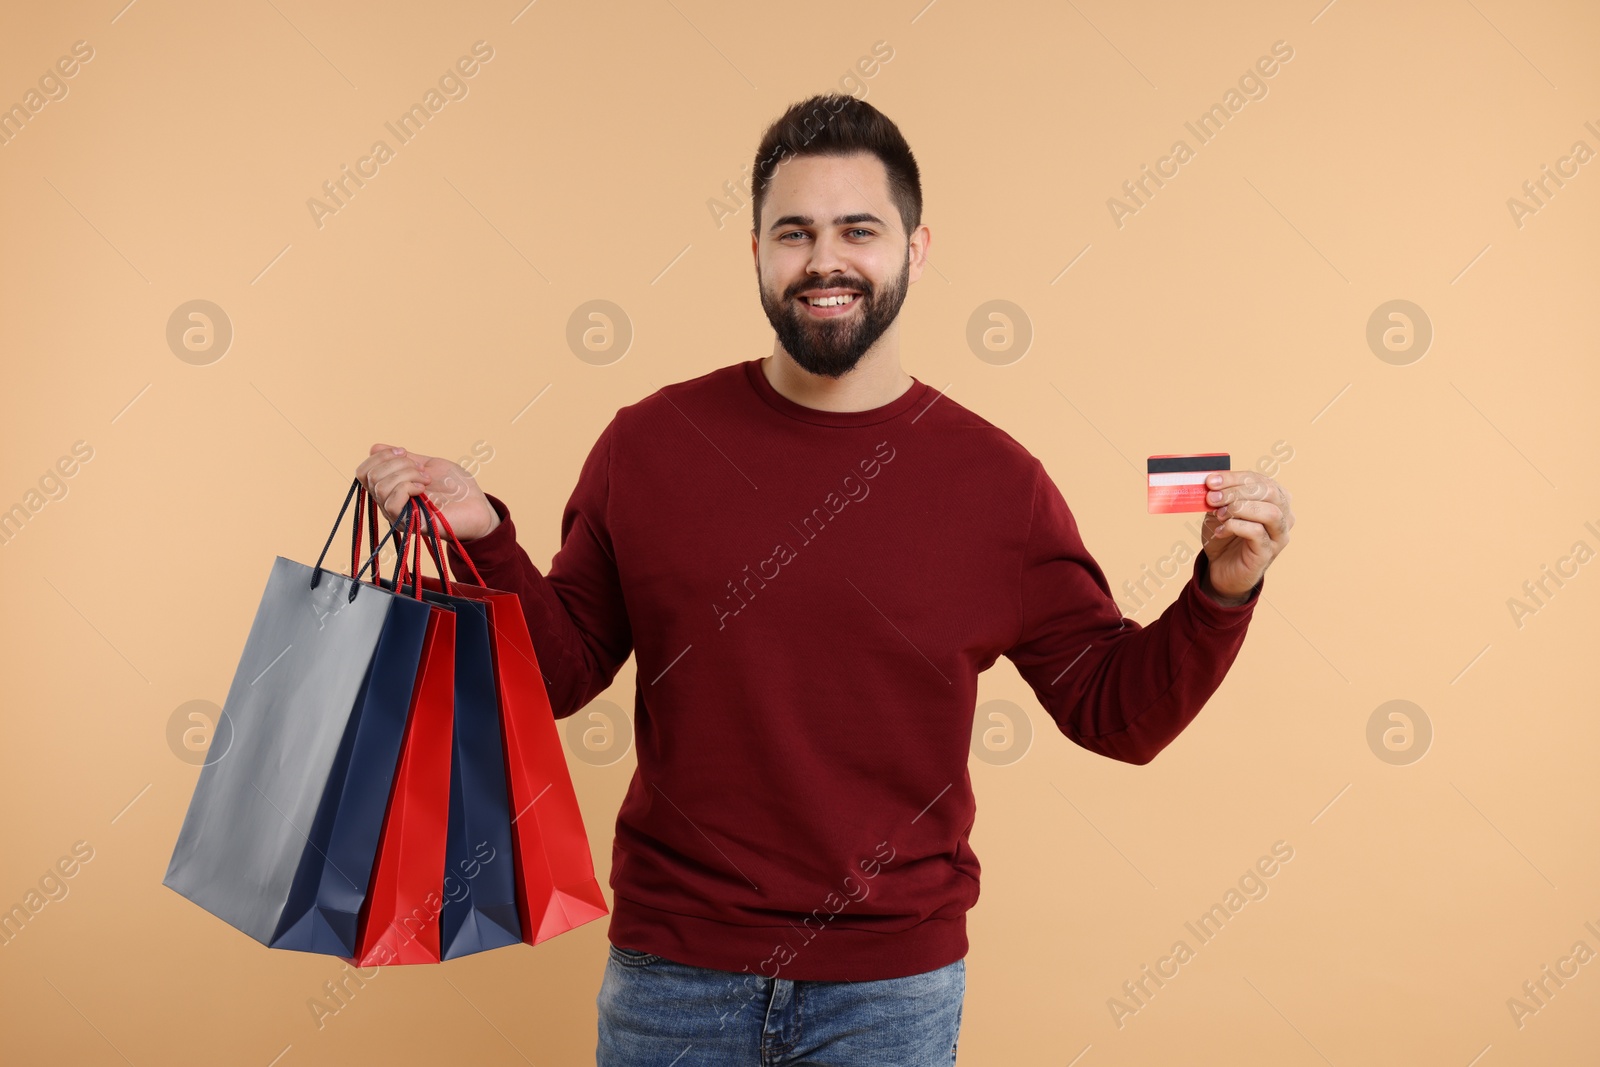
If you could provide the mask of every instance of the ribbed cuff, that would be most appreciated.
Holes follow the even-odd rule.
[[[1244,603],[1234,606],[1227,606],[1217,602],[1201,588],[1201,579],[1209,573],[1209,558],[1203,548],[1198,551],[1191,579],[1181,595],[1188,598],[1191,615],[1205,625],[1217,629],[1231,628],[1247,621],[1251,617],[1264,585],[1264,576],[1255,585]]]

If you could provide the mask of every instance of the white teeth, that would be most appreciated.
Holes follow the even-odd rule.
[[[848,303],[852,301],[856,298],[855,294],[841,296],[836,296],[818,299],[814,298],[808,298],[808,302],[813,306],[820,307],[830,307]]]

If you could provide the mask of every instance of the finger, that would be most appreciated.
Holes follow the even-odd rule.
[[[409,497],[423,491],[427,484],[427,478],[405,463],[403,459],[395,457],[399,464],[377,469],[369,479],[368,488],[373,498],[378,501],[392,521],[397,519],[401,509]]]
[[[359,463],[356,469],[356,477],[366,481],[371,471],[377,466],[393,455],[392,451],[388,446],[374,445],[368,456]]]
[[[1201,549],[1214,542],[1224,542],[1232,537],[1232,533],[1225,533],[1220,537],[1218,536],[1225,524],[1223,520],[1218,517],[1215,509],[1207,512],[1202,526],[1201,539]]]
[[[399,476],[431,480],[432,475],[417,465],[410,456],[379,455],[364,461],[368,468],[368,474],[375,481],[386,477]]]
[[[406,450],[401,447],[375,443],[369,451],[369,455],[357,467],[356,476],[366,481],[372,473],[397,460],[404,462],[402,458],[407,455]]]
[[[1226,487],[1253,482],[1269,481],[1273,480],[1253,469],[1230,470],[1214,471],[1207,475],[1205,484],[1210,488]]]
[[[1254,471],[1227,471],[1209,476],[1207,480],[1207,502],[1214,506],[1238,500],[1268,500],[1281,505],[1288,504],[1288,497],[1276,481]],[[1220,478],[1220,484],[1212,484]]]
[[[398,487],[414,482],[424,486],[430,481],[426,475],[420,474],[401,457],[384,457],[383,461],[368,470],[363,480],[372,496],[381,503],[387,501]]]
[[[1224,505],[1218,518],[1237,518],[1255,522],[1264,526],[1274,541],[1281,541],[1287,533],[1288,527],[1284,511],[1275,504],[1261,500],[1246,500]]]
[[[369,458],[381,455],[390,455],[398,457],[407,457],[415,467],[421,468],[425,466],[430,457],[421,456],[410,452],[402,446],[392,445],[384,443],[374,443],[369,450]]]
[[[1218,524],[1213,541],[1222,541],[1233,538],[1249,541],[1262,551],[1263,555],[1270,557],[1272,540],[1267,530],[1261,523],[1246,519],[1230,518]]]
[[[370,480],[369,491],[380,502],[388,499],[395,490],[403,486],[412,484],[425,485],[424,480],[414,471],[407,469],[391,470],[384,472],[379,472]]]
[[[382,500],[383,509],[393,523],[398,520],[402,510],[411,497],[425,491],[420,481],[399,482],[394,487],[375,494]]]

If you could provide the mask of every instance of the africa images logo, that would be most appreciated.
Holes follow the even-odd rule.
[[[886,440],[875,446],[874,457],[859,460],[860,479],[853,472],[844,476],[841,484],[843,495],[837,490],[828,492],[823,501],[800,521],[800,526],[789,525],[799,536],[800,547],[810,544],[833,521],[837,519],[850,503],[864,501],[872,490],[866,483],[880,474],[883,467],[895,458],[896,451]],[[792,563],[799,555],[797,548],[789,541],[781,541],[773,547],[771,555],[757,563],[754,570],[747,564],[743,569],[743,577],[726,582],[728,594],[711,605],[717,618],[719,631],[725,629],[728,621],[746,608],[757,592],[782,573],[782,568]]]

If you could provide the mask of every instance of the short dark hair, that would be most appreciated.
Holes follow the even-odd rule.
[[[922,200],[919,169],[912,151],[895,123],[873,106],[849,95],[827,92],[794,104],[768,128],[757,151],[753,176],[753,231],[759,232],[763,202],[779,167],[793,158],[805,156],[842,156],[866,152],[877,157],[886,167],[889,192],[908,236],[921,222]]]

